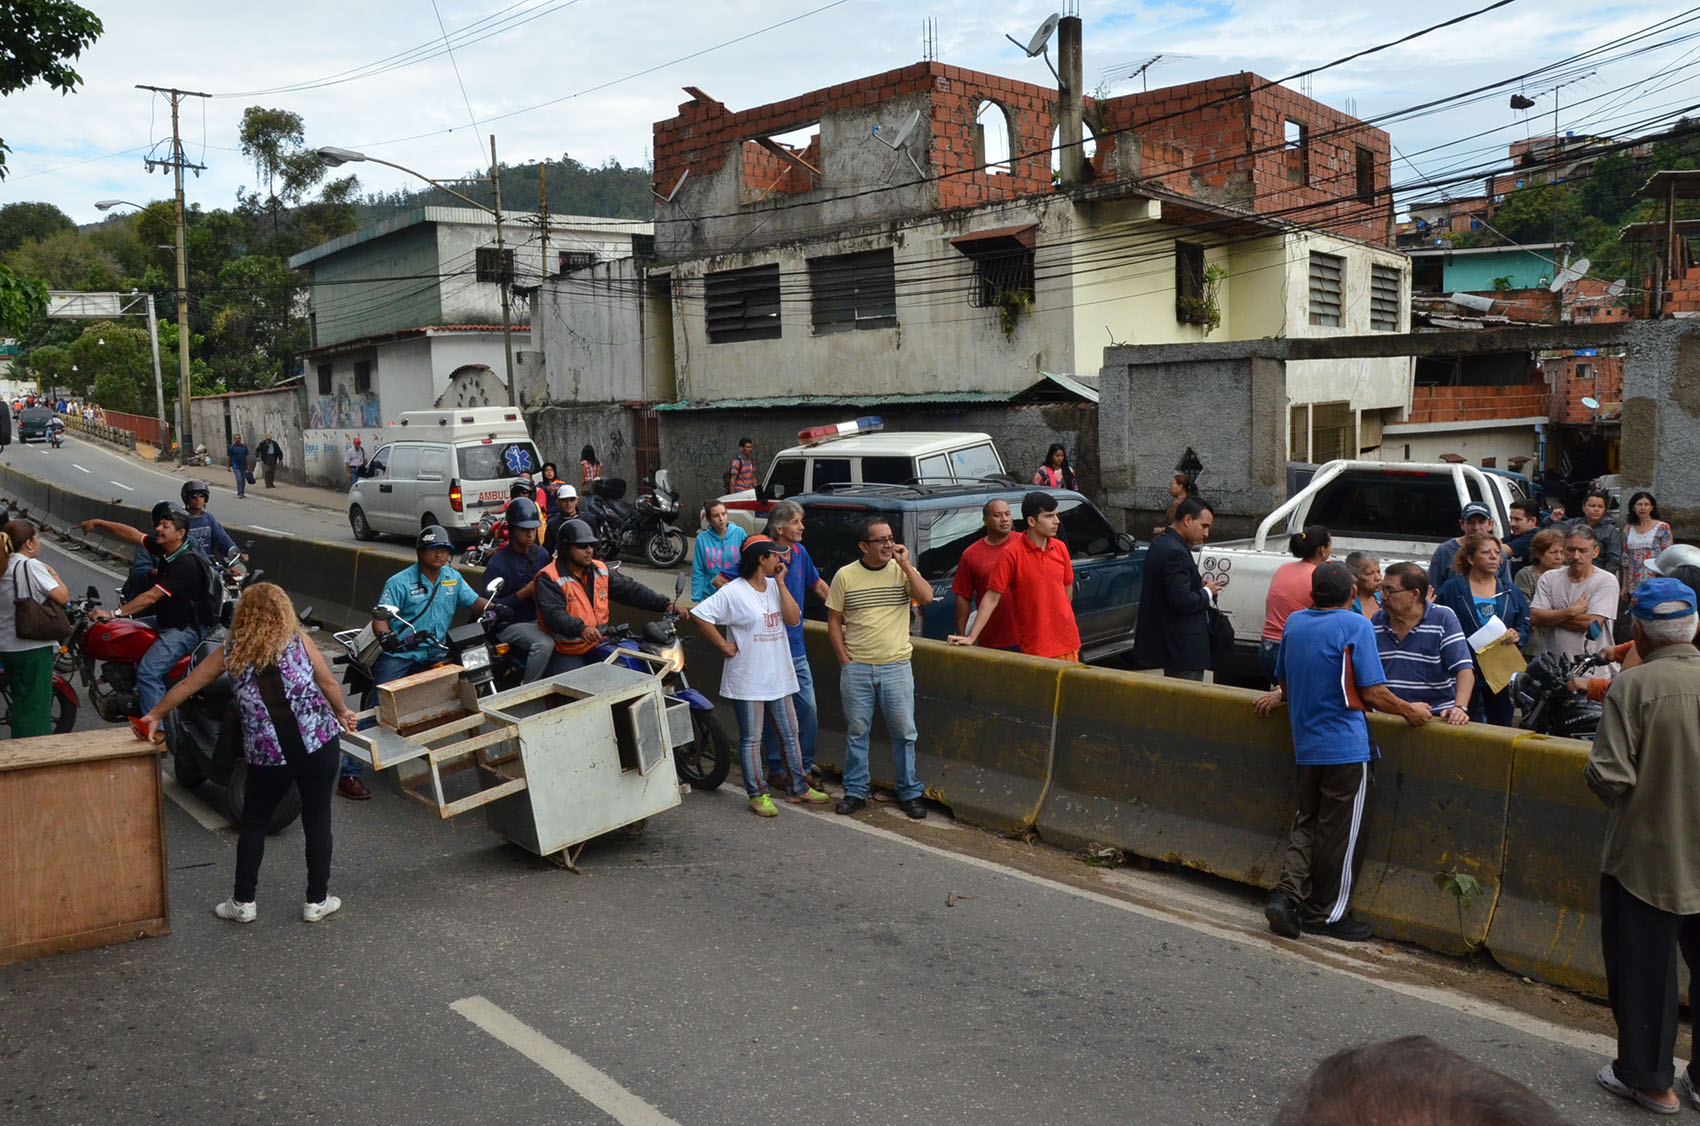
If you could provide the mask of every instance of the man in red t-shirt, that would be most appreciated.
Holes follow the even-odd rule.
[[[953,635],[947,640],[954,645],[974,645],[1006,595],[1019,607],[1018,622],[1021,653],[1073,662],[1079,660],[1080,638],[1072,606],[1074,576],[1068,546],[1055,536],[1060,524],[1057,499],[1046,492],[1028,492],[1021,507],[1026,532],[1011,541],[980,605],[981,612],[970,635]]]
[[[1012,540],[1013,520],[1008,503],[1001,499],[992,499],[983,506],[982,517],[986,535],[965,549],[959,562],[952,585],[952,591],[955,596],[955,631],[958,636],[967,634],[969,615],[981,602]],[[1016,606],[1012,600],[997,606],[995,612],[982,606],[982,616],[991,618],[978,633],[978,644],[983,647],[1011,650],[1020,648]]]

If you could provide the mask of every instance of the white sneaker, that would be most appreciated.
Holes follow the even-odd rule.
[[[304,904],[302,916],[305,922],[314,923],[320,921],[338,911],[342,905],[339,896],[330,895],[323,902],[314,903],[309,902]]]
[[[257,906],[255,902],[239,902],[232,897],[214,906],[214,910],[216,915],[224,919],[241,923],[250,923],[255,921],[257,917]]]
[[[1676,1089],[1679,1095],[1692,1103],[1696,1108],[1700,1110],[1700,1090],[1696,1090],[1696,1085],[1690,1073],[1686,1070],[1679,1076]]]

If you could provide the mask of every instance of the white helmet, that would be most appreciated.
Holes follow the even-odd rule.
[[[1669,576],[1677,568],[1685,565],[1700,566],[1700,547],[1686,544],[1675,544],[1662,552],[1646,565],[1648,569],[1654,575]]]

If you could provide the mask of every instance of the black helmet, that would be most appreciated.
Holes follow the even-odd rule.
[[[152,507],[150,514],[150,528],[158,525],[160,521],[167,518],[178,505],[168,500],[161,500]]]
[[[533,500],[522,496],[510,501],[505,511],[505,517],[510,528],[524,528],[535,529],[542,525],[537,505]]]
[[[428,525],[421,530],[416,539],[416,552],[438,547],[452,549],[452,543],[448,533],[444,528],[438,525]]]
[[[168,519],[175,524],[178,529],[186,533],[189,529],[193,518],[188,511],[180,507],[170,506],[164,518]]]
[[[578,519],[569,519],[561,527],[558,538],[557,555],[572,546],[596,546],[599,541],[588,523]]]
[[[180,491],[182,503],[186,505],[194,494],[198,493],[204,497],[210,499],[210,488],[204,480],[198,479],[190,479],[185,482]]]
[[[520,498],[533,496],[535,492],[535,486],[525,479],[517,479],[510,484],[510,498]]]

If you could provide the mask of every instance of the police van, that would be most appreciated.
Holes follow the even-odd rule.
[[[506,506],[512,481],[527,472],[536,478],[543,463],[517,407],[476,407],[458,409],[403,412],[389,424],[385,438],[368,460],[348,497],[348,517],[356,539],[370,540],[385,532],[411,537],[426,525],[442,525],[458,545],[476,540],[480,518],[488,511]]]

